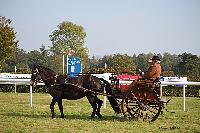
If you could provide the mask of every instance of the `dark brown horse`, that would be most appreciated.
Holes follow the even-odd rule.
[[[32,70],[31,83],[29,84],[33,85],[41,80],[42,80],[49,89],[49,93],[53,98],[50,107],[52,115],[52,119],[56,118],[55,117],[54,106],[57,101],[61,115],[60,118],[64,118],[63,108],[62,103],[62,99],[75,100],[82,98],[86,96],[93,109],[91,116],[92,119],[96,114],[101,119],[102,115],[101,116],[100,111],[102,104],[102,100],[101,100],[97,97],[96,93],[101,90],[102,86],[103,85],[107,86],[108,89],[106,90],[110,89],[108,86],[110,85],[103,81],[102,85],[102,81],[98,78],[89,74],[81,75],[72,78],[66,77],[65,79],[63,75],[57,76],[55,72],[52,70],[48,68],[41,66],[37,66],[35,64]],[[116,103],[111,103],[112,107],[116,107]],[[119,107],[117,110],[113,108],[116,112],[119,112]],[[113,99],[111,98],[109,97],[109,99]]]

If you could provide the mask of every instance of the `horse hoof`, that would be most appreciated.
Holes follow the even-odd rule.
[[[91,118],[92,120],[94,118],[95,114],[96,113],[92,113]]]
[[[91,119],[93,119],[95,115],[91,115]]]
[[[54,115],[51,116],[52,119],[56,119],[56,116]]]
[[[64,115],[61,115],[60,118],[64,118]]]
[[[55,117],[51,119],[55,120],[57,118]]]
[[[101,120],[102,116],[102,115],[98,115],[98,116]]]
[[[100,113],[97,113],[97,115],[101,120],[102,116]]]

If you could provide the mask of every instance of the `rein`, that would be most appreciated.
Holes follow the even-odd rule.
[[[68,84],[78,87],[78,88],[83,90],[85,92],[89,92],[99,95],[107,96],[111,97],[115,97],[110,94],[102,93],[90,90],[90,89],[85,88],[81,86],[79,86],[75,84],[69,83],[65,83]]]
[[[48,78],[43,78],[44,81],[55,78],[56,81],[58,75],[54,75],[56,76],[52,76]]]

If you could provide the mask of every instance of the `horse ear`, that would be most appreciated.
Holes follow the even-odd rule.
[[[93,79],[93,75],[88,74],[90,79],[91,82]]]
[[[37,65],[35,63],[33,66],[33,69],[36,69],[37,67]]]

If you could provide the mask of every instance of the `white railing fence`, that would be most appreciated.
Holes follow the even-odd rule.
[[[183,86],[183,111],[186,111],[186,106],[185,102],[186,102],[185,92],[186,86],[190,85],[193,86],[200,85],[200,82],[183,81],[174,82],[166,81],[165,81],[161,81],[161,95],[162,93],[162,86],[171,85],[176,85]],[[30,81],[29,77],[28,79],[21,79],[15,78],[17,79],[9,78],[0,78],[0,84],[14,84],[15,86],[18,85],[30,85]],[[30,101],[30,107],[32,107],[32,86],[30,86],[30,93],[29,97]],[[129,84],[133,81],[121,81],[119,82],[125,84]],[[106,107],[106,100],[104,97],[104,107]],[[36,84],[39,85],[44,85],[44,83],[39,83],[41,84]],[[15,91],[16,93],[16,89],[15,87]]]

